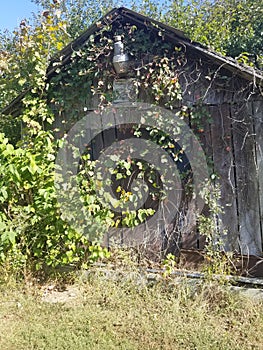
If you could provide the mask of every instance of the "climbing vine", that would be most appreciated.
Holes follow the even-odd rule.
[[[38,269],[45,265],[82,264],[107,255],[107,250],[99,246],[98,242],[110,227],[133,227],[143,222],[154,213],[155,207],[145,207],[135,211],[125,211],[125,203],[138,200],[125,184],[128,178],[139,173],[150,186],[149,196],[154,200],[166,197],[157,172],[146,162],[128,159],[115,159],[115,165],[112,170],[116,186],[116,205],[123,208],[122,215],[118,215],[101,204],[96,192],[98,184],[93,178],[96,161],[92,155],[92,145],[87,145],[87,151],[82,155],[77,178],[84,206],[91,219],[89,230],[95,229],[97,242],[89,242],[86,236],[71,228],[62,216],[56,199],[54,183],[55,159],[57,150],[70,128],[88,112],[94,110],[98,113],[106,107],[112,105],[116,97],[113,87],[116,80],[120,78],[115,71],[112,64],[114,43],[114,35],[121,34],[126,49],[130,56],[131,65],[128,74],[136,93],[136,100],[162,106],[174,111],[181,120],[198,120],[188,106],[183,104],[180,80],[180,71],[186,62],[183,48],[168,42],[161,31],[157,33],[125,23],[120,23],[100,28],[80,47],[75,49],[65,63],[59,54],[51,60],[53,52],[47,43],[47,37],[57,44],[52,46],[61,49],[61,44],[67,35],[64,30],[63,23],[48,16],[40,28],[31,34],[25,23],[20,29],[21,43],[21,60],[24,55],[30,55],[29,65],[20,70],[15,61],[15,57],[8,58],[1,89],[1,96],[7,96],[8,90],[14,98],[14,92],[27,91],[20,103],[18,116],[16,120],[22,131],[22,138],[17,142],[6,127],[6,135],[0,134],[1,139],[0,218],[1,239],[0,246],[0,259],[4,261],[16,255],[16,264],[31,264]],[[176,163],[184,162],[184,150],[178,148],[167,133],[161,131],[164,121],[160,118],[155,127],[127,126],[134,137],[146,136],[167,151]],[[188,194],[192,194],[190,170],[189,166],[180,174],[188,187]],[[17,90],[11,87],[15,81],[22,88]],[[14,75],[8,84],[9,72]],[[5,116],[5,126],[9,123]]]

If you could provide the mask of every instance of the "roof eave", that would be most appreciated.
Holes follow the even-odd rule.
[[[84,44],[90,36],[103,26],[112,24],[115,20],[121,16],[136,23],[140,23],[142,25],[150,26],[155,30],[163,29],[166,36],[180,44],[182,44],[191,49],[196,50],[199,54],[203,55],[239,76],[245,79],[253,82],[258,85],[263,86],[263,75],[259,72],[252,68],[241,65],[233,59],[223,56],[220,54],[209,50],[200,44],[192,41],[185,36],[183,32],[172,27],[133,11],[124,7],[114,8],[99,20],[94,23],[77,38],[56,54],[51,60],[47,73],[47,77],[51,76],[57,68],[57,61],[60,66],[66,64],[72,53]],[[0,112],[3,114],[12,114],[12,111],[30,89],[30,88],[17,97],[7,106]]]

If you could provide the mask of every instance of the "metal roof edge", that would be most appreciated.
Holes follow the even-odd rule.
[[[263,85],[263,73],[250,67],[242,65],[230,57],[224,56],[214,51],[210,50],[201,44],[190,40],[182,31],[146,16],[124,7],[117,8],[114,8],[101,18],[95,22],[78,37],[53,56],[50,62],[49,68],[47,70],[47,77],[51,75],[57,68],[54,64],[59,58],[61,65],[65,64],[68,59],[75,50],[83,45],[87,41],[89,37],[104,25],[108,25],[114,22],[120,15],[131,20],[141,21],[141,24],[148,25],[156,25],[156,31],[158,27],[169,33],[170,38],[174,40],[182,43],[191,49],[196,51],[203,55],[216,61],[219,65],[221,64],[227,69],[235,73],[245,79]],[[30,89],[30,88],[16,97],[13,101],[0,112],[3,114],[11,113],[13,107],[22,100],[25,95]]]

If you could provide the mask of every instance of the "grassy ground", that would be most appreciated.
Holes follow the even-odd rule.
[[[128,279],[110,280],[95,274],[86,281],[77,281],[72,285],[63,286],[49,283],[43,286],[26,284],[2,283],[0,287],[0,350],[17,350],[44,349],[48,350],[63,349],[74,349],[79,350],[98,349],[172,349],[263,349],[262,337],[263,331],[263,305],[229,292],[226,288],[214,283],[207,282],[194,289],[186,282],[172,285],[161,283],[151,286],[147,286]]]

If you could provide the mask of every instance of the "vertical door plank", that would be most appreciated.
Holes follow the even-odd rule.
[[[233,105],[232,110],[233,140],[235,160],[237,196],[237,200],[239,220],[240,240],[240,249],[242,254],[247,254],[256,255],[261,253],[261,233],[259,211],[260,213],[258,194],[259,196],[259,191],[257,177],[257,166],[255,150],[255,139],[254,134],[253,119],[249,112],[248,104],[243,103]]]
[[[211,107],[211,113],[213,117],[212,130],[212,141],[214,170],[218,178],[216,181],[220,185],[221,198],[219,203],[222,207],[223,211],[219,218],[223,227],[219,227],[219,231],[222,235],[224,243],[224,247],[226,251],[232,250],[233,251],[239,249],[238,240],[238,217],[236,199],[234,164],[234,156],[232,142],[232,126],[230,112],[228,104],[222,104],[222,105]],[[223,235],[226,230],[227,236]]]
[[[259,210],[261,234],[261,250],[263,250],[263,194],[263,99],[252,102],[252,110],[255,128],[254,127],[255,135],[255,147],[257,166],[258,183],[259,197]]]

